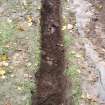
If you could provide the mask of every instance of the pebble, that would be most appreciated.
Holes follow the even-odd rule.
[[[6,68],[9,64],[7,63],[9,62],[4,61],[0,62],[0,66],[5,66]]]
[[[2,63],[4,64],[2,65],[7,67],[9,65],[8,62],[3,61]]]
[[[11,78],[15,77],[16,76],[12,74],[11,76],[10,74]]]
[[[2,77],[1,75],[1,79],[5,79],[7,77],[3,75]]]
[[[28,67],[32,65],[31,61],[30,63],[29,61],[27,64]]]
[[[67,29],[71,30],[72,28],[73,30],[73,25],[72,24],[68,24]]]

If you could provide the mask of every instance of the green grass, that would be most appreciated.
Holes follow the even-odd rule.
[[[69,33],[66,29],[63,33],[64,35],[64,43],[65,47],[68,47],[74,43],[74,39]]]
[[[73,97],[75,104],[75,105],[79,105],[80,97],[81,96],[80,85],[79,76],[77,71],[79,67],[77,65],[73,64],[71,65],[70,65],[68,69],[65,70],[66,75],[72,79],[72,91]]]
[[[11,37],[15,31],[15,24],[13,22],[9,23],[4,21],[1,21],[0,24],[0,45],[6,43]]]
[[[66,54],[66,59],[69,63],[69,67],[65,70],[65,74],[69,77],[70,77],[71,80],[72,78],[72,91],[73,97],[75,104],[75,105],[79,105],[80,103],[79,104],[81,93],[80,84],[79,73],[78,72],[79,68],[77,64],[76,63],[76,59],[77,59],[74,52],[73,54],[72,52],[73,50],[71,46],[75,43],[75,40],[73,36],[69,35],[67,31],[64,33],[64,42],[66,49],[67,47]]]
[[[16,30],[16,28],[15,23],[6,21],[0,21],[0,53],[3,53],[8,51],[8,48],[4,47],[8,42],[9,40],[10,42],[11,36],[13,36]]]

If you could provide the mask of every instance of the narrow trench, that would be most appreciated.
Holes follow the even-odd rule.
[[[40,66],[38,71],[35,75],[36,79],[37,90],[36,95],[35,94],[32,98],[32,105],[72,105],[72,100],[66,97],[66,90],[68,86],[69,83],[68,80],[64,74],[63,75],[65,68],[65,52],[63,42],[63,37],[61,31],[61,1],[59,0],[42,0],[41,3],[41,17],[40,21],[41,31],[41,57]],[[70,85],[69,87],[71,87]]]

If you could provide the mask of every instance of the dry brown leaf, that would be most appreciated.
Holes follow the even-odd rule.
[[[18,30],[22,32],[23,31],[25,31],[25,29],[21,27],[18,27]]]

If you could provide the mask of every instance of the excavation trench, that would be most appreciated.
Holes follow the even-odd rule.
[[[65,65],[65,54],[63,42],[63,38],[61,32],[61,16],[60,18],[61,12],[61,7],[60,0],[42,0],[41,17],[40,22],[41,20],[40,26],[41,24],[41,57],[40,66],[38,71],[35,75],[37,83],[37,93],[34,98],[33,96],[32,102],[33,101],[32,105],[72,105],[71,103],[70,96],[67,100],[66,93],[67,87],[71,87],[67,79],[64,75]]]

